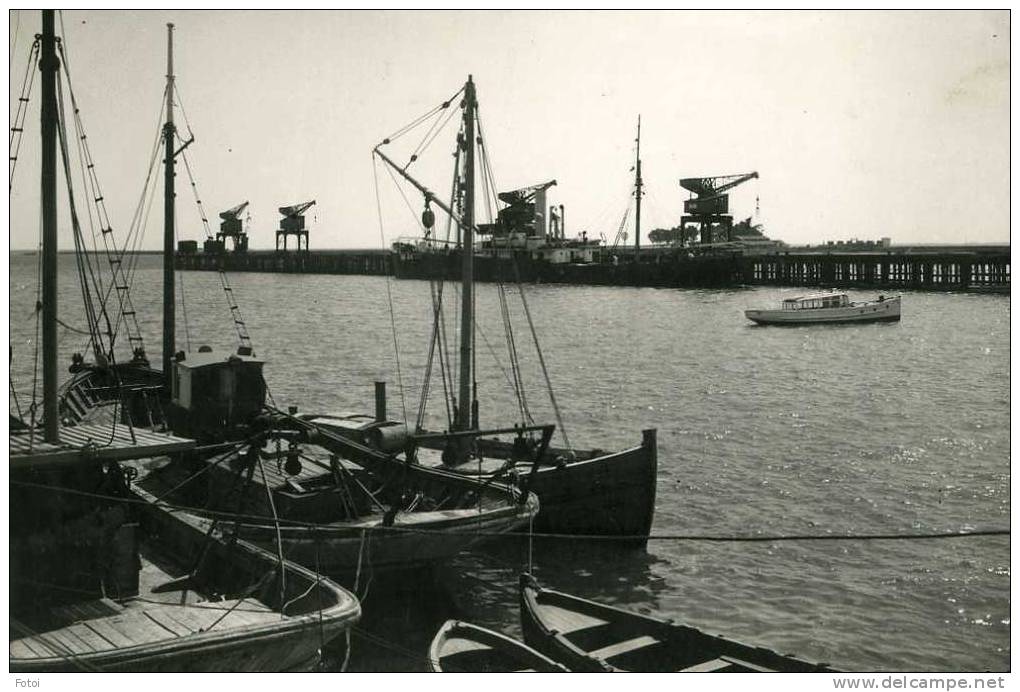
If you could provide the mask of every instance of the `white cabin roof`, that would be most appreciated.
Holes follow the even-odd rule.
[[[198,352],[186,353],[184,359],[175,361],[178,367],[183,367],[189,369],[195,369],[228,362],[238,362],[258,364],[264,363],[264,361],[253,356],[245,355],[239,355],[235,353],[227,351],[200,351]]]
[[[828,298],[839,297],[841,296],[846,297],[847,293],[837,293],[823,293],[813,294],[784,299],[783,302],[799,302],[811,300],[815,300]]]

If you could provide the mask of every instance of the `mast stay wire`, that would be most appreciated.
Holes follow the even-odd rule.
[[[79,280],[86,320],[95,348],[96,359],[106,355],[100,329],[100,322],[91,286],[100,290],[84,241],[75,199],[73,179],[67,141],[66,118],[63,95],[63,78],[58,70],[56,77],[58,120],[57,130],[70,211],[71,224],[76,251],[75,260],[78,268]],[[113,360],[114,337],[105,305],[100,301],[100,313],[105,319],[109,341],[109,359]]]
[[[433,115],[445,108],[449,107],[464,90],[462,85],[451,97],[421,116],[418,117],[408,124],[402,127],[384,139],[382,143],[389,143],[394,141],[419,125]]]
[[[29,51],[27,67],[18,100],[18,105],[14,115],[11,119],[12,125],[9,140],[9,195],[13,188],[13,181],[21,145],[23,138],[25,120],[27,116],[29,102],[36,72],[34,68],[40,48],[40,42],[37,38],[33,43]]]
[[[534,421],[528,405],[525,386],[514,335],[511,311],[507,299],[507,288],[505,283],[501,279],[497,283],[497,291],[512,376],[511,385],[518,403],[522,425]],[[498,204],[498,188],[496,183],[491,160],[488,152],[480,114],[476,112],[476,118],[479,136],[479,149],[481,153],[482,167],[483,190],[490,221],[493,217],[492,208]]]
[[[405,427],[408,420],[400,360],[399,347],[389,273],[385,278],[387,298],[389,306],[392,336],[393,336],[394,354],[398,380],[398,388],[400,392],[401,405]],[[380,236],[381,241],[385,246],[385,237],[378,174],[378,164],[374,152],[372,158],[373,176]]]
[[[66,80],[74,118],[75,129],[82,158],[82,164],[87,172],[85,189],[95,207],[97,221],[100,228],[104,252],[110,268],[113,287],[110,291],[116,293],[119,310],[124,320],[133,356],[144,352],[144,344],[130,294],[130,283],[126,280],[122,266],[123,253],[117,251],[116,242],[111,250],[110,244],[113,238],[113,228],[104,200],[95,164],[88,144],[83,122],[71,79],[69,55],[64,47],[64,41],[59,41],[57,46]],[[109,349],[113,350],[116,333],[107,317],[110,342]],[[108,296],[104,295],[101,301],[102,309],[105,314]],[[102,282],[96,285],[103,295]],[[98,243],[93,243],[98,254]],[[66,129],[66,122],[62,122],[62,127]],[[91,226],[91,206],[89,216]]]
[[[10,68],[13,67],[13,60],[16,50],[20,29],[20,20],[21,16],[19,10],[13,10],[15,17],[15,22],[14,37],[12,41],[9,58],[9,78],[10,76]]]

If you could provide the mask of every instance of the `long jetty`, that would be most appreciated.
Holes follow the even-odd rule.
[[[1009,293],[1010,281],[1010,245],[958,245],[924,246],[887,246],[866,251],[832,250],[830,246],[785,249],[763,253],[720,252],[692,257],[685,251],[672,248],[647,248],[635,257],[634,252],[619,253],[615,259],[585,264],[557,264],[521,257],[516,270],[504,259],[478,257],[476,278],[483,281],[516,281],[575,284],[668,287],[724,287],[751,285],[932,290],[937,291],[965,290]],[[459,270],[458,251],[395,253],[387,249],[354,250],[193,252],[176,254],[177,269],[206,271],[389,275],[404,279],[455,279]]]

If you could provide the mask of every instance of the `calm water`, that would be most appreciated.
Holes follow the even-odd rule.
[[[706,533],[721,535],[932,532],[1009,526],[1009,298],[999,296],[905,293],[901,323],[784,329],[752,326],[741,310],[775,304],[794,289],[695,291],[543,285],[528,287],[528,300],[571,442],[580,447],[618,448],[638,444],[642,427],[658,427],[661,456],[655,534]],[[853,670],[1005,670],[1009,667],[1010,582],[1008,537],[932,541],[804,542],[741,544],[653,541],[639,553],[535,542],[531,555],[534,572],[548,585]],[[372,380],[389,381],[391,417],[403,417],[398,382],[402,381],[408,415],[415,416],[430,325],[429,283],[369,277],[239,274],[231,277],[277,404],[298,404],[303,411],[372,410]],[[403,594],[389,592],[381,579],[370,586],[364,627],[386,642],[355,637],[352,668],[421,668],[428,641],[440,621],[455,616],[519,635],[515,580],[530,559],[526,538],[506,542],[427,575],[405,577]],[[486,338],[504,367],[508,361],[494,285],[478,289],[480,394],[482,425],[512,422],[515,404],[507,381],[486,345]],[[15,384],[22,399],[30,398],[36,280],[34,256],[11,255],[11,338]],[[183,280],[192,345],[234,346],[226,304],[215,273],[184,273]],[[159,258],[143,257],[133,293],[151,357],[159,362]],[[554,421],[518,299],[512,295],[514,324],[532,411],[538,420]],[[72,327],[83,327],[71,257],[63,256],[61,317]],[[82,345],[82,336],[61,327],[62,364]],[[419,594],[432,581],[443,583],[450,598],[429,598],[426,609]],[[433,425],[444,425],[442,399],[436,394],[429,410]],[[387,292],[391,293],[400,354],[398,375]]]

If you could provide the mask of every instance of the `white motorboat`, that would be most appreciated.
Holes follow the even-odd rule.
[[[852,302],[846,293],[827,293],[784,299],[780,309],[746,310],[745,317],[759,324],[793,325],[885,321],[899,321],[901,316],[901,296],[889,297],[880,295],[875,301]]]

